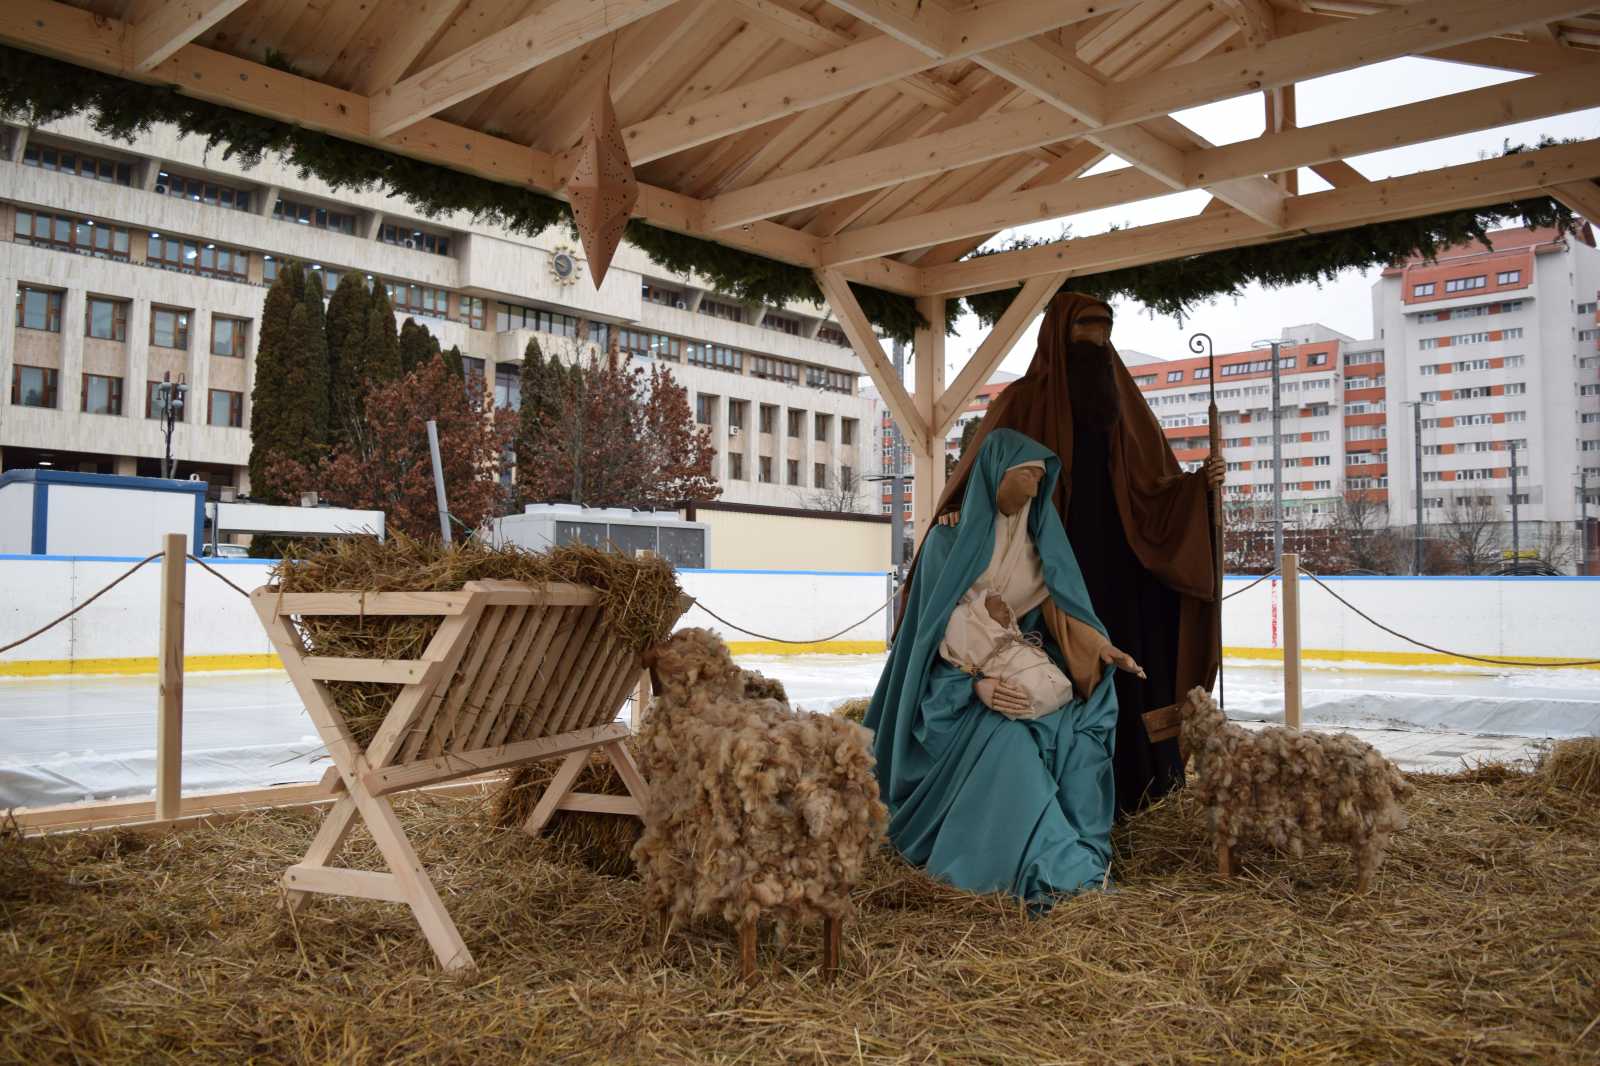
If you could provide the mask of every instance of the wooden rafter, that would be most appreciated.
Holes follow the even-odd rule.
[[[594,0],[557,0],[473,45],[370,97],[370,134],[377,137],[389,136],[455,104],[669,6],[675,0],[606,0],[598,5]]]
[[[914,453],[926,452],[931,438],[926,421],[920,416],[912,399],[897,376],[877,337],[843,275],[831,270],[817,270],[816,279],[829,305]]]
[[[148,71],[166,60],[179,49],[197,38],[241,6],[246,0],[155,0],[143,5],[146,13],[132,24],[131,61],[135,70]]]
[[[1276,17],[1273,9],[1267,0],[1219,0],[1219,7],[1238,24],[1246,42],[1251,47],[1259,47],[1276,35]]]
[[[1590,140],[1299,196],[1289,200],[1287,232],[1321,232],[1450,210],[1482,206],[1600,176],[1600,140]],[[1037,275],[1068,270],[1075,274],[1136,265],[1230,247],[1263,243],[1284,236],[1232,209],[1194,218],[1117,231],[1056,244],[986,256],[975,260],[922,270],[924,290],[960,295],[1002,288]]]
[[[932,436],[941,439],[1011,350],[1021,336],[1068,277],[1066,272],[1039,276],[1029,279],[994,325],[953,382],[939,397],[934,409]]]
[[[349,49],[359,56],[357,67],[350,80],[351,89],[364,95],[369,95],[395,84],[435,39],[457,12],[462,0],[416,0],[408,9],[409,18],[395,22],[382,7],[377,6]]]
[[[1593,180],[1561,183],[1550,188],[1546,191],[1569,208],[1596,225],[1600,225],[1600,186]]]

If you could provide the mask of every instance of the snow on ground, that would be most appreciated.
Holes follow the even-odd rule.
[[[1524,758],[1544,738],[1600,734],[1600,676],[1589,670],[1517,670],[1489,673],[1453,668],[1387,668],[1345,664],[1333,669],[1308,669],[1303,676],[1305,726],[1352,730],[1410,769],[1452,769],[1473,761]],[[0,680],[0,808],[150,794],[154,778],[156,685],[154,676]],[[315,781],[328,764],[316,733],[283,672],[194,673],[185,677],[184,790],[209,791]],[[814,710],[828,710],[848,698],[871,695],[883,666],[884,655],[741,656],[740,665],[782,679],[793,701]],[[1231,717],[1260,721],[1282,720],[1281,674],[1276,664],[1232,663],[1226,667],[1226,705]]]

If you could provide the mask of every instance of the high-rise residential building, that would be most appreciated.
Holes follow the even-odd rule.
[[[1578,487],[1587,468],[1592,509],[1600,489],[1600,320],[1596,313],[1600,259],[1587,224],[1576,235],[1514,228],[1491,233],[1492,251],[1477,244],[1446,250],[1433,262],[1414,261],[1385,271],[1374,290],[1374,321],[1385,355],[1391,518],[1398,525],[1416,520],[1416,446],[1420,428],[1423,523],[1445,523],[1469,510],[1509,524],[1516,492],[1519,548],[1535,552],[1553,536],[1564,536],[1578,517]]]
[[[576,245],[554,229],[533,239],[457,215],[427,219],[404,201],[373,193],[331,189],[274,160],[247,170],[195,139],[158,126],[128,144],[106,142],[79,118],[32,130],[0,126],[0,285],[16,296],[0,302],[0,377],[10,388],[0,407],[0,468],[39,466],[122,474],[157,474],[164,447],[154,390],[164,377],[187,382],[190,401],[172,439],[178,474],[246,491],[257,336],[266,288],[286,259],[319,271],[330,294],[341,275],[353,271],[388,289],[399,320],[412,316],[448,348],[459,346],[470,370],[500,405],[518,406],[520,360],[529,339],[569,360],[614,338],[633,359],[668,361],[699,422],[711,430],[725,502],[774,507],[816,507],[856,480],[874,452],[875,405],[859,390],[860,366],[842,331],[819,306],[749,306],[712,292],[702,278],[674,276],[625,243],[597,291]]]

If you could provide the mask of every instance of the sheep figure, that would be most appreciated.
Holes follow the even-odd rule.
[[[841,923],[851,910],[849,893],[883,834],[887,818],[874,774],[869,732],[854,723],[789,707],[787,702],[745,694],[754,688],[716,633],[685,628],[646,654],[657,693],[637,739],[641,768],[650,783],[642,836],[632,852],[650,904],[660,912],[665,932],[675,921],[718,916],[740,929],[741,966],[747,979],[754,975],[756,924],[765,918],[785,927],[819,917],[825,922],[823,974],[831,978],[837,967]]]
[[[1385,857],[1391,835],[1408,824],[1400,802],[1415,790],[1394,765],[1370,745],[1349,734],[1324,734],[1274,726],[1253,732],[1229,722],[1203,688],[1192,689],[1182,711],[1181,737],[1184,750],[1193,754],[1195,770],[1187,787],[1210,812],[1221,876],[1230,876],[1233,849],[1243,842],[1264,843],[1300,859],[1306,844],[1342,843],[1350,848],[1358,871],[1357,891],[1365,892]]]

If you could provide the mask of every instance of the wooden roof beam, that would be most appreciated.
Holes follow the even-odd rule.
[[[134,70],[149,71],[172,56],[179,49],[193,41],[242,5],[246,0],[156,0],[143,5],[147,13],[132,24],[131,59]]]
[[[1600,140],[1590,140],[1294,197],[1289,201],[1285,232],[1276,232],[1235,210],[1101,234],[922,270],[923,291],[951,297],[1002,288],[1039,275],[1068,271],[1075,275],[1154,262],[1230,247],[1270,242],[1291,233],[1323,232],[1443,211],[1490,205],[1544,190],[1590,181],[1600,175]]]
[[[845,276],[834,270],[816,270],[816,279],[829,305],[907,441],[916,452],[926,452],[931,437],[927,421],[920,416],[913,400],[896,374],[875,333],[850,288]]]
[[[1048,143],[1034,138],[1054,133],[1053,140],[1097,136],[1115,128],[1166,116],[1169,112],[1435,47],[1442,43],[1496,33],[1507,25],[1525,23],[1530,13],[1553,18],[1583,7],[1583,0],[1521,0],[1513,12],[1500,0],[1433,0],[1386,14],[1326,26],[1289,38],[1278,38],[1244,56],[1222,55],[1152,72],[1132,82],[1113,82],[1105,87],[1106,121],[1097,127],[1073,119],[1052,104],[1038,105],[1056,113],[1056,120],[1037,115],[1037,109],[1024,109],[860,156],[834,161],[801,173],[722,194],[711,201],[707,218],[712,227],[722,227],[773,216]]]
[[[1593,180],[1563,183],[1547,189],[1546,192],[1576,213],[1585,218],[1595,225],[1600,226],[1600,186]]]
[[[1276,35],[1276,17],[1273,9],[1267,0],[1219,0],[1219,8],[1232,20],[1237,23],[1248,46],[1253,48],[1262,46]]]
[[[1069,275],[1062,273],[1035,276],[1027,281],[953,382],[937,399],[932,424],[932,437],[942,439],[958,417],[1014,346],[1022,334],[1049,301]]]
[[[579,0],[556,0],[463,50],[370,97],[370,134],[375,137],[389,136],[421,120],[669,6],[674,0]]]

